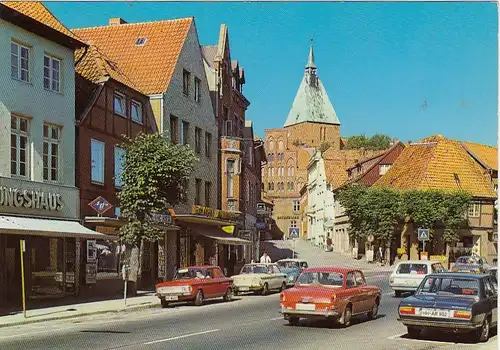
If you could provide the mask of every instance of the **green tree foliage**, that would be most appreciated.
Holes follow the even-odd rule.
[[[121,227],[119,233],[122,241],[137,251],[142,241],[155,241],[163,236],[163,231],[157,229],[151,219],[151,214],[167,212],[168,208],[182,202],[185,192],[182,184],[190,176],[197,160],[194,151],[187,146],[170,144],[160,134],[140,134],[122,146],[127,151],[123,161],[122,188],[118,195],[120,203],[121,215],[126,219],[126,224]],[[131,274],[136,278],[139,256],[132,251],[131,262]]]
[[[346,145],[346,149],[357,149],[364,148],[368,150],[382,150],[386,149],[390,147],[391,139],[389,136],[381,134],[376,134],[369,138],[364,135],[359,135],[348,137]]]
[[[387,244],[393,239],[397,231],[398,225],[406,220],[413,222],[414,229],[423,228],[429,228],[432,236],[436,229],[444,229],[441,239],[446,243],[457,242],[459,229],[467,225],[466,213],[472,198],[469,194],[462,192],[447,192],[434,190],[418,191],[397,191],[392,189],[375,187],[369,188],[359,184],[351,184],[342,189],[339,194],[338,198],[350,219],[350,236],[355,239],[371,235]]]

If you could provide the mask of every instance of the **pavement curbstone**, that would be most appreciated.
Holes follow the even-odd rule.
[[[49,317],[34,319],[25,319],[21,321],[12,322],[8,323],[0,323],[0,328],[4,328],[9,327],[50,321],[68,319],[101,314],[107,314],[135,312],[135,311],[156,308],[160,306],[160,302],[156,302],[148,305],[138,305],[134,306],[132,305],[126,308],[114,309],[100,310],[92,311],[77,313],[69,315],[65,315]]]

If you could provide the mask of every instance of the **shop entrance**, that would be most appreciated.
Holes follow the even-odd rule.
[[[5,282],[6,282],[4,286],[6,299],[3,306],[10,307],[22,307],[21,284],[21,275],[20,252],[20,236],[12,235],[5,235],[4,237],[6,242],[5,247]]]

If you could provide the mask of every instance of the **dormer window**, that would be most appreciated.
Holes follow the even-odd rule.
[[[136,39],[135,46],[144,46],[147,40],[145,37],[141,37]]]

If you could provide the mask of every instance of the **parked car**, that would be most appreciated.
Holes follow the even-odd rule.
[[[489,274],[442,273],[428,275],[421,284],[414,295],[401,300],[399,307],[399,316],[398,320],[407,326],[408,334],[412,337],[418,337],[423,329],[432,329],[444,332],[463,333],[471,332],[477,341],[488,341],[491,327],[496,327],[498,315],[497,308],[497,286]]]
[[[232,276],[235,295],[244,292],[255,292],[264,295],[268,294],[270,290],[282,290],[286,289],[286,283],[287,275],[281,271],[276,263],[251,263],[243,266],[239,275]]]
[[[287,286],[293,286],[297,278],[303,269],[309,267],[306,261],[302,259],[294,259],[288,258],[286,259],[282,259],[276,262],[280,269],[283,273],[287,274]]]
[[[493,266],[488,269],[487,273],[489,273],[491,277],[492,277],[494,282],[498,285],[498,271],[497,266]]]
[[[486,258],[476,255],[472,255],[470,256],[462,256],[457,259],[453,268],[452,267],[452,272],[460,272],[479,273],[483,273],[491,267],[487,262]]]
[[[352,317],[366,313],[371,320],[377,316],[381,298],[381,290],[375,286],[368,286],[361,270],[339,267],[316,267],[303,270],[296,282],[295,287],[280,293],[281,312],[291,325],[298,325],[300,318],[326,319],[343,325],[347,328],[351,323]]]
[[[389,278],[389,284],[394,291],[396,297],[400,297],[403,292],[412,292],[416,291],[425,276],[432,273],[441,272],[445,270],[441,263],[437,261],[425,260],[411,260],[407,261],[399,261],[395,266]]]
[[[217,266],[195,266],[178,269],[172,281],[161,282],[156,285],[156,295],[160,298],[162,307],[167,307],[169,303],[173,302],[184,301],[192,302],[198,306],[203,304],[203,300],[221,297],[227,301],[231,300],[233,295],[232,279],[225,276],[221,269]]]

